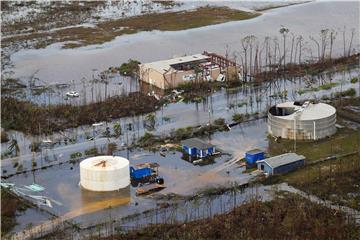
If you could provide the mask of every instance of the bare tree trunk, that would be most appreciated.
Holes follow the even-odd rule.
[[[330,34],[330,44],[329,57],[331,61],[332,58],[333,44],[336,37],[336,31],[335,33],[333,29]]]
[[[315,43],[317,47],[318,57],[318,61],[320,61],[320,45],[318,41],[314,38],[311,36],[309,36],[310,40],[311,40]]]
[[[244,62],[243,75],[246,82],[247,80],[248,71],[247,57],[248,59],[247,54],[247,53],[249,45],[249,40],[250,36],[248,36],[246,37],[241,40],[241,44],[244,52]]]
[[[348,52],[348,56],[352,55],[351,54],[351,51],[353,39],[355,31],[355,30],[353,27],[351,30],[351,35],[349,47]]]
[[[325,29],[321,30],[321,35],[320,33],[321,37],[321,59],[323,62],[325,58],[325,54],[328,41],[327,42],[328,38],[328,35],[329,29]]]
[[[255,54],[254,65],[254,73],[257,73],[258,71],[258,57],[259,47],[257,43],[255,50]]]
[[[302,50],[302,43],[303,37],[301,36],[299,36],[299,64],[301,64]]]
[[[253,66],[252,61],[252,52],[253,46],[252,37],[251,35],[250,44],[250,52],[249,67],[249,72],[252,77],[253,70],[252,69],[252,64]]]
[[[269,49],[268,51],[269,45],[269,37],[265,37],[265,43],[264,41],[265,47],[265,65],[266,69],[264,70],[267,70],[269,62],[268,63]]]
[[[346,54],[346,35],[345,37],[346,30],[346,26],[344,26],[342,34],[343,36],[343,55],[345,58]]]
[[[295,46],[294,59],[294,63],[296,63],[297,58],[297,54],[299,42],[297,38],[297,40]]]
[[[291,65],[293,57],[294,44],[295,36],[292,32],[291,34],[292,36],[291,45],[290,60],[289,62]]]
[[[277,51],[277,38],[275,38],[273,39],[274,45],[274,59],[273,60],[275,61],[273,61],[275,65],[277,63],[276,59],[277,61],[277,53],[276,55]]]
[[[242,81],[245,81],[244,75],[245,75],[244,69],[245,69],[244,65],[244,61],[242,56],[240,55],[241,64],[242,68]]]

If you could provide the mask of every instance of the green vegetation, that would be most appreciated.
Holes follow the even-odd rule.
[[[95,147],[91,147],[93,148],[90,148],[86,150],[85,151],[85,155],[88,156],[94,155],[98,155],[98,149]]]
[[[348,96],[352,97],[356,95],[356,90],[354,88],[350,88],[350,89],[340,92],[335,93],[335,96],[338,97],[344,97]]]
[[[79,158],[82,157],[82,153],[80,152],[73,152],[75,153],[71,153],[70,158],[73,159]]]
[[[360,157],[359,153],[350,156],[331,159],[331,156],[351,153],[360,149],[360,129],[355,130],[347,128],[337,130],[336,134],[328,138],[316,141],[297,141],[297,148],[296,153],[306,156],[306,166],[294,172],[279,176],[275,176],[264,180],[264,183],[270,184],[284,181],[306,192],[331,201],[336,204],[344,205],[356,209],[360,210],[360,179],[359,170],[360,172]],[[278,143],[270,138],[269,147],[269,154],[276,155],[294,150],[294,141],[282,139]],[[341,109],[347,105],[360,105],[359,98],[353,98],[351,99],[345,99],[342,101],[338,100],[333,103],[338,108],[339,116],[347,118],[349,113]],[[315,163],[321,159],[329,159],[326,161]],[[344,119],[337,117],[340,123]]]
[[[114,132],[114,136],[118,138],[118,136],[119,138],[122,132],[122,130],[120,124],[121,123],[115,123],[113,127]]]
[[[3,236],[8,233],[17,225],[16,220],[16,215],[20,212],[24,211],[27,209],[27,205],[12,194],[7,189],[3,188],[1,188],[1,236]]]
[[[184,92],[180,95],[184,98],[184,102],[200,102],[204,100],[206,96],[207,96],[211,95],[214,91],[218,91],[222,88],[224,88],[231,91],[228,93],[233,93],[238,92],[240,86],[244,83],[237,79],[238,80],[231,80],[222,82],[214,81],[192,81],[184,83],[179,84],[176,89]]]
[[[139,66],[140,62],[136,60],[130,59],[129,59],[127,63],[123,63],[119,68],[119,71],[121,75],[127,76],[131,76],[135,75],[138,71]]]
[[[38,40],[37,48],[42,48],[55,42],[73,41],[73,43],[66,44],[64,47],[69,48],[84,46],[92,44],[101,44],[105,42],[113,40],[115,37],[126,34],[131,34],[143,31],[161,30],[162,31],[175,31],[223,23],[231,21],[235,21],[244,20],[256,17],[260,15],[259,13],[254,13],[233,9],[226,7],[215,7],[207,6],[198,8],[192,11],[180,11],[174,12],[152,13],[126,18],[122,18],[114,20],[102,21],[96,24],[95,28],[80,27],[66,28],[51,32],[40,32],[35,30],[32,34],[10,37],[3,40],[2,44],[6,46],[11,44],[16,41]],[[38,24],[30,25],[35,29]]]
[[[148,132],[145,132],[144,136],[142,136],[142,137],[138,139],[138,145],[140,145],[142,147],[148,147],[153,145],[157,143],[158,141],[159,143],[159,137],[152,134]]]
[[[279,76],[285,75],[288,77],[298,77],[310,75],[316,76],[320,73],[332,71],[335,69],[339,71],[357,67],[360,59],[360,53],[358,53],[353,55],[334,59],[325,59],[321,61],[315,62],[296,64],[293,63],[285,65],[285,67],[278,70],[273,69],[268,71],[258,72],[254,77],[256,82],[259,83],[266,81],[274,80],[279,78]]]
[[[157,145],[162,144],[170,140],[177,142],[187,138],[196,137],[207,136],[217,131],[227,131],[228,129],[225,120],[221,118],[214,120],[213,124],[202,126],[180,128],[172,130],[168,136],[162,136],[162,137],[146,132],[144,136],[140,138],[137,142],[137,146],[142,147],[153,147]]]
[[[129,240],[136,239],[217,239],[306,239],[356,239],[360,232],[360,227],[353,223],[349,223],[346,216],[339,212],[311,202],[296,195],[283,193],[282,195],[269,202],[261,202],[253,200],[246,204],[236,208],[232,211],[226,214],[216,215],[209,219],[200,220],[186,223],[153,225],[137,230],[126,233],[120,233],[104,239],[125,239]]]
[[[232,120],[235,122],[241,122],[244,118],[242,114],[236,113],[232,116]]]
[[[96,122],[107,121],[111,119],[142,114],[152,112],[156,109],[158,102],[154,97],[149,96],[139,93],[133,93],[123,97],[116,96],[108,98],[104,101],[81,106],[77,106],[68,104],[52,105],[46,107],[37,105],[26,101],[22,101],[9,97],[2,97],[1,122],[4,129],[11,129],[36,135],[42,133],[50,133],[83,125],[87,125]],[[39,132],[39,126],[41,126],[41,132]]]
[[[346,128],[342,129],[339,129],[335,135],[331,136],[331,138],[327,138],[315,141],[297,141],[296,152],[305,156],[308,163],[314,161],[331,156],[337,154],[343,154],[355,151],[360,149],[360,131],[355,131],[351,129]],[[294,149],[294,141],[292,140],[281,139],[280,142],[276,142],[272,139],[270,139],[269,144],[269,152],[271,156],[273,156],[288,152],[292,152]]]
[[[290,174],[285,175],[280,179],[304,191],[315,195],[323,199],[329,200],[336,204],[347,206],[355,209],[360,210],[360,185],[358,184],[360,181],[360,154],[343,158],[342,158],[306,167],[294,172]]]
[[[358,77],[354,77],[350,79],[350,82],[353,84],[357,83],[359,78]]]
[[[331,83],[327,83],[319,86],[319,89],[322,90],[329,90],[334,87],[340,84],[335,82],[329,82]]]
[[[225,126],[226,124],[225,119],[223,118],[219,118],[214,120],[214,125],[219,126]]]
[[[304,89],[300,89],[297,91],[299,95],[301,95],[307,92],[316,92],[322,90],[329,90],[334,87],[340,84],[335,82],[331,82],[329,83],[328,83],[321,85],[318,87],[313,87]]]

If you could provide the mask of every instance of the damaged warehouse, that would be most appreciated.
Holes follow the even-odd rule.
[[[242,68],[235,62],[215,53],[210,53],[205,51],[203,54],[198,54],[180,57],[167,60],[164,60],[141,64],[139,66],[139,74],[140,80],[161,89],[168,89],[177,87],[179,84],[191,81],[224,81],[227,76],[242,79]]]

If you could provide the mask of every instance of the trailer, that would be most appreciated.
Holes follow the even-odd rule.
[[[136,189],[136,195],[144,195],[149,194],[154,192],[159,191],[165,188],[166,188],[163,184],[153,183],[152,184],[148,184],[140,187]]]

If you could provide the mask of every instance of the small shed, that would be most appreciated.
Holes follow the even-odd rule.
[[[245,158],[247,163],[250,164],[255,164],[257,161],[262,160],[265,158],[264,155],[264,151],[263,151],[259,149],[254,149],[252,150],[251,150],[247,152],[246,151]]]
[[[215,146],[211,144],[205,142],[197,138],[191,138],[189,139],[188,139],[181,141],[181,145],[184,151],[191,156],[196,157],[202,158],[208,156],[209,156],[215,153]]]
[[[281,174],[289,172],[294,170],[304,165],[305,163],[305,158],[303,155],[299,155],[295,153],[288,153],[284,154],[265,159],[257,162],[258,169],[272,175],[275,174]]]

